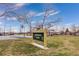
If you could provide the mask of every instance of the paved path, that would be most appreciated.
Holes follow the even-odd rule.
[[[13,35],[13,37],[20,38],[32,38],[32,36],[28,36],[18,35]]]
[[[32,38],[32,36],[25,36],[25,37],[22,35],[11,35],[7,36],[0,36],[0,40],[9,40],[22,38]]]

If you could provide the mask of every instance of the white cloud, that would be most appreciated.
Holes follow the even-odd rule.
[[[44,15],[44,12],[43,12],[36,14],[36,16],[39,16]]]
[[[2,20],[6,17],[5,16],[2,16],[1,18],[0,16],[0,20]]]
[[[49,16],[55,15],[60,13],[58,12],[60,11],[49,10],[51,11],[48,11]],[[41,16],[45,14],[45,12],[41,12],[37,14],[35,15],[37,16]]]
[[[2,11],[9,11],[13,10],[13,11],[18,9],[24,6],[25,5],[29,5],[29,3],[0,3],[0,12],[1,10],[0,14],[1,16]]]
[[[15,17],[9,17],[11,18],[7,17],[7,20],[17,20],[17,18]]]
[[[29,5],[29,3],[25,4],[27,3],[14,3],[8,4],[10,3],[4,3],[6,4],[2,4],[0,5],[5,7],[5,10],[16,10],[20,8],[25,5]]]
[[[17,7],[20,7],[26,4],[22,3],[18,3],[14,5]]]
[[[13,10],[19,9],[20,8],[26,4],[24,3],[18,3],[13,6],[15,8]]]
[[[17,3],[12,6],[14,8],[11,10],[16,10],[24,6],[25,5],[27,5],[28,7],[29,3]]]
[[[18,27],[12,27],[11,30],[13,32],[19,32],[19,31]]]
[[[51,17],[52,14],[52,16],[60,13],[61,12],[57,11],[55,12],[50,14]]]
[[[4,11],[0,11],[0,16],[1,18],[4,14]]]
[[[37,15],[35,14],[37,13],[33,11],[29,11],[29,13],[25,16],[30,17]]]
[[[0,25],[4,24],[2,23],[4,22],[0,22]]]
[[[37,22],[36,21],[32,21],[33,24]]]
[[[17,18],[15,17],[10,18],[13,20],[17,20]]]

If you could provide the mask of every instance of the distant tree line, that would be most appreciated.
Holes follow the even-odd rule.
[[[55,32],[54,30],[48,31],[48,36],[59,35],[76,35],[74,36],[79,35],[79,26],[77,26],[73,24],[71,27],[72,28],[68,28],[61,30],[63,31]]]

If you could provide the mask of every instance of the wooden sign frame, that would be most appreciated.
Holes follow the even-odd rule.
[[[32,35],[33,37],[33,33],[44,33],[44,40],[43,38],[44,42],[43,40],[44,47],[47,47],[47,29],[41,29],[39,30],[33,31]],[[35,43],[33,38],[32,37],[33,41],[31,42]]]

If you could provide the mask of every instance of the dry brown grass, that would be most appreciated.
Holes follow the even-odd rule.
[[[30,44],[31,40],[32,39],[25,39],[11,40],[4,40],[0,41],[0,55],[17,55],[22,56],[20,55],[27,56],[27,55],[30,56],[40,56],[38,55],[43,56],[52,56],[56,55],[57,56],[62,56],[60,55],[65,56],[77,55],[76,56],[78,55],[79,57],[79,36],[73,36],[65,35],[67,36],[63,35],[64,36],[59,35],[57,36],[47,37],[48,43],[48,45],[49,49],[47,50],[43,50],[34,46]]]

